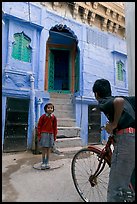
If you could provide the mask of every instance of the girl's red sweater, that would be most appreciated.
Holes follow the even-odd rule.
[[[39,141],[41,137],[41,133],[45,133],[43,132],[49,133],[53,133],[54,137],[54,141],[56,140],[57,132],[57,120],[55,116],[54,115],[53,113],[51,116],[46,116],[48,115],[44,114],[39,118],[37,129],[38,135],[38,139]]]

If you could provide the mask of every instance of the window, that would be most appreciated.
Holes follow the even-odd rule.
[[[32,49],[29,44],[30,44],[31,40],[31,39],[22,32],[23,33],[15,33],[14,36],[15,41],[13,42],[12,53],[12,57],[15,59],[17,59],[21,61],[27,62],[31,62],[31,57]]]
[[[119,81],[123,81],[123,66],[124,64],[120,61],[118,61],[117,64],[117,78]]]

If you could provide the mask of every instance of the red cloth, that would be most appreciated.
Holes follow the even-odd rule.
[[[54,137],[54,141],[56,140],[57,132],[57,119],[53,114],[49,117],[50,116],[46,116],[46,114],[43,114],[39,119],[37,129],[38,135],[38,139],[39,141],[41,137],[41,133],[45,133],[43,132],[49,133],[53,133]]]
[[[129,133],[135,133],[135,128],[130,127],[128,128],[122,129],[116,132],[116,134],[120,134]]]

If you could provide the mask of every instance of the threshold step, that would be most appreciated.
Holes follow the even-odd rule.
[[[58,150],[62,153],[72,152],[76,152],[83,148],[82,146],[78,146],[76,147],[70,147],[58,148]]]

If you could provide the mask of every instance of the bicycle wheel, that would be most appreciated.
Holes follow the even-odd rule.
[[[106,202],[107,200],[107,191],[109,176],[110,167],[104,158],[101,162],[101,167],[105,166],[104,167],[103,170],[96,176],[91,180],[93,181],[89,181],[90,176],[94,175],[98,167],[100,159],[99,154],[100,156],[100,150],[94,149],[85,148],[80,150],[74,155],[71,165],[71,170],[73,181],[77,191],[81,197],[85,202]]]

